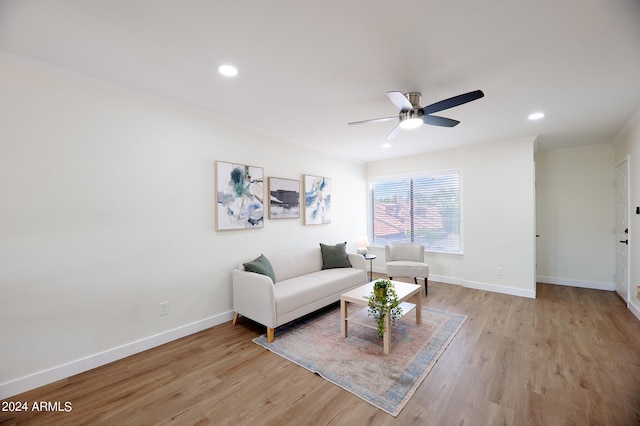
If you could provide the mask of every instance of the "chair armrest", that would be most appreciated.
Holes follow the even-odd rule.
[[[267,276],[256,273],[245,271],[238,268],[232,271],[233,289],[233,307],[234,311],[255,321],[267,327],[274,328],[277,326],[277,321],[274,290],[274,285],[271,279]]]

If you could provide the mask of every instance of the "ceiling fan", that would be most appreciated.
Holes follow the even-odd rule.
[[[437,116],[430,115],[430,114],[458,106],[484,97],[484,93],[480,90],[476,90],[446,99],[429,105],[425,107],[420,107],[421,92],[412,92],[404,93],[396,91],[387,92],[387,95],[391,101],[400,111],[399,116],[395,117],[388,117],[352,122],[347,124],[354,125],[376,122],[381,122],[399,119],[398,125],[393,128],[386,138],[388,140],[392,139],[405,129],[419,128],[422,124],[426,124],[444,127],[453,127],[461,122],[453,119]]]

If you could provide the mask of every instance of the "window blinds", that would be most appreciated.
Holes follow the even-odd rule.
[[[407,177],[381,178],[372,182],[372,232],[374,245],[383,245],[395,242],[412,242],[424,244],[426,249],[431,251],[460,252],[460,211],[459,188],[459,172],[455,172],[421,174]]]

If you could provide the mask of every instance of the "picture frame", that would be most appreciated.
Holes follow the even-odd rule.
[[[216,189],[216,231],[247,229],[258,229],[264,227],[264,175],[263,168],[247,165],[221,161],[215,161]]]
[[[300,180],[280,178],[276,177],[268,177],[269,208],[269,219],[299,219],[301,210],[300,201]]]
[[[331,178],[312,175],[303,175],[304,185],[304,225],[331,224]]]

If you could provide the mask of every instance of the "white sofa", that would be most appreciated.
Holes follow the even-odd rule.
[[[340,300],[340,294],[367,282],[366,265],[363,255],[347,253],[348,259],[352,267],[323,269],[323,260],[321,248],[310,249],[293,250],[265,255],[272,267],[276,278],[275,284],[269,276],[246,271],[242,264],[232,271],[233,287],[233,305],[234,313],[233,324],[237,322],[238,315],[243,315],[267,327],[267,337],[270,344],[274,339],[274,330],[279,326]]]

